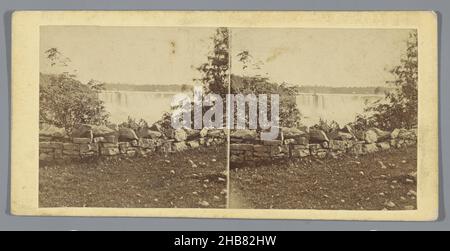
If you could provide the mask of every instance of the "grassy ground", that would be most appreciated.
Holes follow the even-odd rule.
[[[184,152],[165,155],[155,155],[145,158],[104,159],[79,163],[57,164],[40,162],[39,198],[40,207],[109,207],[132,208],[222,208],[226,207],[226,190],[227,186],[226,179],[226,146],[216,146],[207,148],[201,148]]]
[[[232,168],[230,172],[231,185],[230,208],[258,208],[265,209],[269,208],[288,209],[331,209],[364,210],[403,210],[416,208],[416,180],[415,175],[417,163],[417,151],[415,147],[398,149],[357,157],[343,156],[338,159],[327,159],[321,160],[305,159],[266,164],[243,165],[236,168]]]

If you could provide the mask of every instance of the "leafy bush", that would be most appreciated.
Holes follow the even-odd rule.
[[[241,94],[245,95],[250,94],[256,94],[254,95],[265,94],[269,95],[272,94],[278,94],[280,98],[279,111],[279,121],[281,126],[288,127],[296,127],[300,126],[301,114],[297,107],[296,100],[296,92],[295,87],[290,87],[285,84],[278,84],[269,82],[268,79],[259,77],[244,77],[232,75],[231,80],[231,93],[236,94]],[[268,111],[270,111],[270,101],[269,103]]]
[[[50,75],[40,74],[40,121],[64,128],[69,135],[76,124],[88,124],[97,125],[106,124],[109,115],[106,111],[102,101],[98,97],[99,85],[86,85],[66,74],[54,75]]]

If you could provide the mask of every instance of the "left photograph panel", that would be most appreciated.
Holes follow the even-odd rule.
[[[210,129],[202,124],[208,117],[217,122],[223,121],[218,111],[214,112],[214,100],[208,103],[197,102],[196,98],[209,93],[214,93],[224,97],[229,90],[229,33],[227,28],[128,27],[82,26],[40,26],[39,69],[39,208],[67,207],[144,208],[226,208],[228,192],[227,147],[228,133],[224,126],[215,126]]]

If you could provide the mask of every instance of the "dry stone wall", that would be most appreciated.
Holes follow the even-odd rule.
[[[105,156],[109,157],[120,156],[126,157],[147,156],[154,153],[166,153],[183,151],[200,147],[223,144],[226,143],[227,138],[226,131],[217,129],[205,130],[171,130],[170,133],[164,133],[147,129],[134,130],[129,128],[119,128],[115,126],[108,127],[102,126],[81,125],[71,131],[71,137],[66,136],[64,130],[49,126],[42,128],[40,133],[39,154],[39,159],[44,161],[63,160],[75,160],[84,158]]]
[[[321,130],[312,130],[305,132],[291,128],[282,128],[280,138],[276,140],[265,141],[260,139],[256,131],[245,130],[241,130],[231,133],[230,138],[231,143],[230,148],[230,163],[237,163],[272,160],[287,158],[299,158],[312,157],[317,158],[336,157],[342,154],[348,154],[361,155],[390,149],[391,148],[399,148],[404,146],[415,145],[417,141],[417,134],[416,130],[397,129],[392,132],[387,132],[374,128],[358,134],[359,138],[350,130],[327,133]]]

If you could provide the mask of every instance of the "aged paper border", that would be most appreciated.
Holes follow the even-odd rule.
[[[239,12],[227,11],[223,12],[195,11],[186,12],[172,11],[21,11],[13,13],[12,44],[12,111],[11,160],[11,211],[13,215],[40,216],[87,216],[156,217],[215,218],[272,219],[369,220],[396,221],[429,221],[436,220],[438,216],[438,126],[437,17],[434,12],[301,12],[294,11],[286,12]],[[150,209],[98,208],[38,208],[38,170],[39,72],[39,28],[44,25],[87,25],[110,26],[148,26],[171,27],[181,26],[200,27],[226,27],[333,28],[370,28],[417,29],[419,38],[419,126],[418,149],[418,209],[413,211],[356,211],[334,210],[292,210],[218,209]]]

